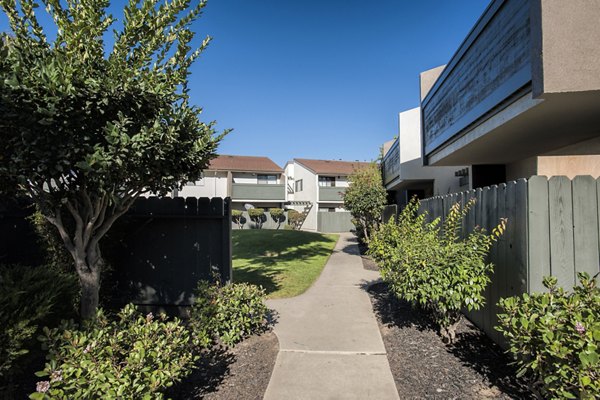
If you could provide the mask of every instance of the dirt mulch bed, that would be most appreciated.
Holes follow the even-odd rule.
[[[364,269],[369,270],[375,271],[379,271],[379,267],[375,262],[370,256],[366,255],[366,251],[368,250],[368,246],[360,242],[359,243],[358,245]]]
[[[388,292],[387,284],[379,283],[368,288],[376,315],[400,398],[407,399],[526,399],[533,398],[524,382],[519,381],[515,376],[516,372],[500,347],[494,343],[481,331],[467,320],[463,321],[457,330],[457,340],[455,344],[448,345],[444,344],[428,316],[412,308],[408,303],[399,301]]]
[[[197,399],[217,400],[262,399],[269,383],[279,349],[279,345],[276,335],[271,331],[262,334],[253,336],[242,342],[232,349],[216,348],[202,360],[200,368],[170,393],[167,397],[180,400]]]

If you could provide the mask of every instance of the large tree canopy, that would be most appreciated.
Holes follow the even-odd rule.
[[[140,194],[150,191],[163,194],[187,181],[197,180],[212,157],[223,134],[216,134],[212,123],[202,123],[200,117],[201,109],[190,104],[187,87],[190,66],[210,42],[208,37],[193,51],[190,45],[194,35],[190,27],[206,3],[201,2],[191,9],[189,0],[167,0],[159,4],[158,0],[130,0],[124,9],[122,25],[109,36],[116,20],[107,12],[108,0],[41,0],[56,27],[45,31],[36,17],[37,0],[0,0],[0,6],[9,19],[12,32],[3,34],[0,43],[0,190],[30,196],[48,221],[56,227],[74,261],[82,286],[82,317],[91,316],[98,304],[99,279],[103,261],[98,242]]]

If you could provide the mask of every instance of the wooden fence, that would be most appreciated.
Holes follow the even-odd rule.
[[[318,223],[317,231],[323,233],[333,233],[348,232],[354,228],[352,221],[352,217],[350,212],[345,211],[341,212],[329,212],[317,211],[317,225]]]
[[[489,259],[495,266],[491,284],[485,291],[486,305],[482,310],[468,313],[468,317],[498,343],[503,343],[501,335],[493,329],[497,323],[498,301],[501,297],[543,291],[542,280],[544,276],[555,275],[562,286],[569,289],[576,283],[577,272],[585,271],[593,275],[600,271],[599,221],[600,217],[600,181],[588,176],[578,176],[571,180],[563,176],[550,177],[535,176],[527,180],[523,179],[503,184],[421,200],[420,211],[429,213],[429,218],[444,217],[454,203],[464,204],[472,198],[476,198],[476,203],[463,222],[463,232],[471,232],[476,225],[489,231],[498,224],[500,218],[508,218],[507,230],[490,251]]]
[[[139,198],[129,212],[118,220],[102,242],[103,254],[111,265],[103,285],[110,286],[111,301],[116,305],[131,302],[143,306],[151,306],[167,309],[190,305],[193,300],[193,292],[199,279],[208,279],[218,273],[223,281],[232,280],[231,249],[231,199],[211,198]],[[43,262],[35,234],[26,218],[33,211],[24,204],[14,204],[0,208],[0,231],[3,239],[0,243],[0,262],[6,262],[39,265]],[[27,256],[28,251],[34,253],[35,257]]]

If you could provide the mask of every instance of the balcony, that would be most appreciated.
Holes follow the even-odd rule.
[[[232,186],[232,194],[231,196],[233,200],[251,200],[272,201],[281,202],[285,201],[285,184],[233,184]]]
[[[394,180],[400,176],[400,158],[399,143],[399,139],[397,139],[386,154],[383,161],[382,165],[383,175],[383,181],[384,185],[387,185]]]
[[[329,202],[327,201],[335,202],[339,202],[343,201],[341,193],[345,192],[345,187],[319,187],[319,195],[318,200],[321,202]]]
[[[422,102],[423,139],[424,153],[427,158],[453,140],[486,116],[494,112],[501,105],[511,101],[521,91],[532,84],[532,65],[531,61],[532,47],[530,13],[530,2],[526,0],[495,0],[490,5],[446,67]]]

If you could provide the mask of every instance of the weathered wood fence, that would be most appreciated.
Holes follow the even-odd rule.
[[[482,310],[469,313],[468,317],[498,343],[502,343],[502,336],[493,329],[497,322],[497,303],[500,298],[521,294],[543,291],[542,280],[544,276],[555,275],[562,286],[570,289],[577,281],[577,272],[585,271],[593,275],[600,271],[600,181],[588,176],[578,176],[571,180],[563,176],[550,177],[535,176],[527,180],[523,179],[503,184],[421,200],[420,211],[429,213],[429,218],[444,218],[453,204],[458,203],[464,204],[472,198],[476,198],[476,203],[463,222],[463,232],[471,232],[476,225],[489,231],[498,224],[500,218],[508,218],[507,230],[492,249],[488,258],[495,266],[491,284],[485,291],[486,305]]]
[[[106,284],[112,286],[112,303],[119,304],[130,302],[144,306],[170,308],[190,305],[193,300],[193,292],[199,279],[209,279],[215,274],[219,274],[222,280],[232,280],[231,249],[231,199],[211,198],[139,198],[126,215],[117,221],[103,242],[103,252],[110,264]],[[35,265],[43,263],[36,236],[26,218],[33,210],[24,203],[0,206],[0,262],[5,262]]]
[[[317,231],[324,233],[333,233],[348,232],[356,227],[352,223],[352,218],[351,213],[346,211],[342,212],[325,212],[317,211]]]

